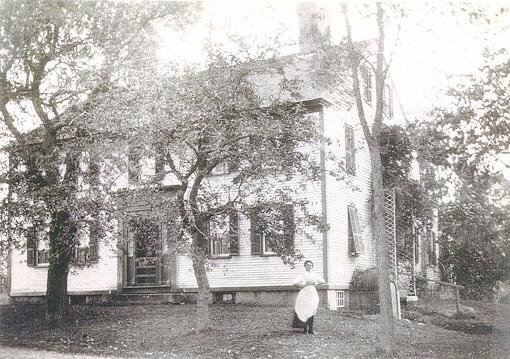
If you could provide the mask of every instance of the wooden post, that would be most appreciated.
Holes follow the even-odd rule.
[[[459,314],[460,304],[460,300],[459,287],[457,286],[455,287],[456,301],[456,305],[457,315]]]

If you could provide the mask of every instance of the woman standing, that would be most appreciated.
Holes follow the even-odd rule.
[[[301,288],[296,299],[294,317],[292,325],[293,328],[304,328],[304,334],[314,334],[313,327],[314,316],[316,313],[319,301],[319,297],[315,286],[325,283],[324,279],[320,276],[312,272],[313,264],[312,260],[307,260],[304,262],[305,272],[294,279],[293,285],[297,286]]]

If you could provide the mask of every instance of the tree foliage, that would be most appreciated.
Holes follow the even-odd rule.
[[[107,207],[99,205],[109,198],[101,188],[108,184],[96,179],[97,163],[108,153],[107,148],[98,149],[97,142],[83,129],[82,122],[94,120],[87,116],[91,104],[101,93],[114,84],[125,80],[135,62],[143,60],[139,49],[151,21],[160,18],[185,15],[187,7],[177,3],[153,3],[141,6],[125,3],[65,1],[41,1],[35,2],[5,1],[0,4],[0,42],[1,46],[0,69],[0,109],[2,124],[13,140],[9,148],[10,163],[7,177],[11,195],[5,202],[4,229],[15,245],[24,243],[30,231],[48,243],[50,253],[47,286],[48,317],[53,322],[66,318],[67,275],[81,227],[90,226],[90,215],[100,212],[103,217],[110,212]],[[84,204],[95,204],[90,207]]]
[[[508,229],[509,210],[508,201],[508,180],[503,177],[503,170],[509,166],[504,159],[510,149],[510,125],[508,99],[508,89],[510,85],[510,64],[506,52],[502,51],[494,54],[486,54],[486,64],[475,74],[464,77],[459,85],[448,90],[453,105],[434,109],[431,122],[422,122],[419,132],[418,142],[421,156],[427,159],[439,169],[435,176],[439,181],[439,193],[448,194],[440,213],[440,222],[443,270],[443,276],[465,286],[466,295],[479,298],[490,298],[493,294],[498,282],[508,275],[508,244],[510,240]]]
[[[131,202],[138,195],[142,198],[167,180],[175,186],[175,198],[156,204],[151,202],[154,212],[169,213],[172,218],[178,214],[178,235],[172,246],[191,257],[198,286],[198,309],[197,324],[200,329],[208,329],[209,282],[206,273],[207,268],[215,259],[208,256],[211,242],[228,222],[225,216],[234,211],[255,223],[253,216],[257,211],[257,227],[251,229],[271,241],[271,250],[277,253],[285,263],[291,264],[302,256],[287,238],[283,225],[291,216],[293,229],[307,237],[305,226],[318,225],[320,218],[307,209],[307,200],[298,194],[320,176],[318,161],[319,145],[319,123],[317,117],[309,114],[308,104],[298,101],[299,83],[285,76],[285,63],[275,58],[272,46],[257,53],[229,52],[211,47],[206,65],[187,66],[171,77],[153,79],[154,68],[147,67],[139,82],[109,91],[95,109],[97,118],[102,118],[105,124],[94,130],[103,131],[105,126],[128,148],[136,150],[138,158],[158,158],[161,171],[140,183],[141,192],[131,192]],[[286,211],[284,206],[292,203],[294,209]]]

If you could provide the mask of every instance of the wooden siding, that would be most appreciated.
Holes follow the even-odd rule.
[[[99,248],[99,261],[91,266],[84,268],[71,270],[68,277],[68,290],[70,293],[89,292],[108,292],[117,290],[117,275],[118,271],[117,254],[115,247],[109,244],[100,243]],[[14,249],[11,252],[11,285],[9,295],[13,296],[34,295],[45,295],[46,291],[48,265],[32,267],[27,266],[25,251]]]
[[[345,123],[349,124],[354,129],[355,135],[356,161],[356,170],[355,175],[349,175],[344,172],[345,180],[338,180],[330,174],[337,169],[337,162],[329,160],[326,165],[327,175],[327,198],[329,233],[328,261],[330,265],[330,284],[343,288],[348,288],[353,272],[356,268],[363,269],[375,266],[374,251],[370,223],[370,176],[371,172],[370,165],[370,157],[357,116],[353,109],[349,111],[331,107],[324,110],[324,120],[325,132],[330,137],[331,145],[326,149],[340,160],[345,161]],[[348,241],[348,205],[356,206],[364,249],[364,253],[357,256],[349,256]]]

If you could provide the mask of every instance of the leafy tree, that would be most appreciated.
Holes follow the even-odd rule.
[[[348,13],[347,5],[343,3],[343,12],[347,35],[344,50],[347,54],[346,63],[351,75],[353,94],[360,123],[370,152],[372,183],[372,231],[376,245],[376,250],[379,296],[381,319],[381,340],[379,349],[385,353],[393,354],[395,350],[395,333],[390,291],[388,251],[386,238],[385,217],[385,205],[383,181],[383,166],[381,158],[381,151],[380,142],[384,113],[384,88],[389,66],[384,57],[385,49],[385,8],[379,1],[376,5],[376,13],[375,17],[378,31],[375,56],[370,54],[366,57],[367,50],[365,44],[354,44],[352,37],[352,29]],[[360,81],[360,68],[362,64],[368,65],[370,72],[374,74],[375,82],[375,112],[371,123],[368,119],[364,105]],[[374,58],[374,63],[369,61]]]
[[[144,80],[103,97],[103,105],[96,108],[98,116],[108,110],[107,122],[119,124],[113,131],[130,146],[137,149],[139,158],[146,157],[159,158],[161,172],[147,179],[140,192],[132,193],[130,201],[148,196],[160,185],[162,177],[169,176],[177,186],[175,198],[152,205],[154,213],[168,213],[172,218],[177,211],[179,232],[176,246],[191,257],[198,288],[197,303],[197,330],[207,330],[210,326],[209,313],[210,287],[206,271],[211,262],[209,255],[210,244],[228,224],[227,214],[239,213],[252,220],[251,236],[264,235],[272,250],[290,265],[302,256],[292,244],[293,231],[283,227],[283,223],[291,223],[291,228],[305,237],[310,233],[304,227],[319,224],[321,219],[308,210],[306,197],[300,196],[304,188],[320,177],[318,158],[320,142],[317,117],[308,114],[310,108],[298,99],[299,83],[286,76],[286,60],[279,61],[271,47],[245,52],[246,47],[241,44],[238,51],[227,51],[211,47],[205,64],[186,67],[170,78],[153,79],[153,69],[147,68]],[[252,237],[252,246],[257,246],[257,238]]]
[[[413,160],[413,151],[415,151],[415,146],[408,131],[397,125],[389,126],[384,125],[382,129],[380,137],[381,159],[383,166],[383,180],[385,188],[392,188],[396,190],[396,216],[395,220],[396,224],[397,242],[397,255],[401,255],[402,264],[404,264],[413,248],[413,238],[414,236],[413,227],[417,230],[424,227],[431,221],[433,214],[433,208],[436,206],[435,199],[430,196],[426,187],[418,180],[411,178],[411,167]],[[421,166],[427,167],[427,163],[422,163]]]
[[[504,160],[510,149],[510,134],[508,112],[508,85],[510,64],[507,53],[503,51],[493,54],[486,54],[486,63],[477,74],[465,76],[459,84],[448,92],[452,101],[452,105],[434,109],[431,122],[422,122],[420,129],[420,155],[426,158],[439,169],[434,176],[443,179],[441,193],[450,195],[445,197],[440,216],[441,243],[442,247],[443,276],[466,286],[465,293],[471,297],[486,298],[491,297],[498,282],[508,274],[507,254],[509,238],[507,225],[510,211],[506,200],[509,196],[508,181],[502,176],[502,170],[509,167]]]
[[[90,219],[86,212],[100,211],[103,215],[109,211],[99,205],[104,198],[103,182],[97,181],[95,161],[100,161],[107,148],[98,149],[95,141],[80,125],[86,115],[94,101],[113,84],[123,80],[136,60],[142,60],[140,51],[134,53],[151,21],[160,18],[178,19],[185,15],[188,7],[177,3],[152,3],[147,5],[105,2],[55,1],[24,2],[20,1],[3,1],[0,5],[0,41],[1,45],[0,70],[0,120],[13,138],[10,148],[10,198],[5,204],[10,217],[3,221],[14,244],[19,244],[19,238],[44,234],[48,237],[50,254],[47,284],[47,316],[52,324],[66,319],[67,309],[67,277],[79,231]],[[88,176],[90,195],[81,194],[81,180]],[[92,204],[96,210],[82,210],[85,202]],[[90,159],[89,154],[98,154],[97,158]],[[76,106],[87,101],[88,105]],[[35,126],[36,130],[26,133]]]

